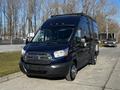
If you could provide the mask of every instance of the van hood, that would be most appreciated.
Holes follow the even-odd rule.
[[[42,43],[44,44],[38,43],[31,43],[27,44],[24,48],[25,51],[26,49],[26,52],[31,52],[29,51],[33,52],[31,51],[36,52],[53,52],[59,50],[65,49],[69,47],[69,44],[65,43],[66,44],[60,44],[58,43],[54,44],[50,43],[52,44],[48,44]]]

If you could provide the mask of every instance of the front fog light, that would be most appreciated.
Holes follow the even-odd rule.
[[[67,49],[56,51],[54,53],[54,57],[56,58],[63,57],[68,55],[68,47]]]

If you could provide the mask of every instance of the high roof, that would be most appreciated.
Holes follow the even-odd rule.
[[[86,16],[95,21],[96,22],[93,18],[83,13],[71,13],[69,14],[62,14],[56,15],[52,15],[51,18],[62,16]]]

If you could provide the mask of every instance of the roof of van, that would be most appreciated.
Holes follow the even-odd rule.
[[[95,22],[97,22],[89,16],[85,14],[81,13],[74,13],[72,14],[68,14],[54,15],[50,17],[52,18],[50,18],[43,24],[41,28],[46,28],[54,26],[61,26],[59,25],[64,26],[77,26],[80,20],[81,16],[85,16],[91,19]]]
[[[80,18],[80,16],[56,16],[58,17],[53,17],[48,19],[42,26],[42,28],[45,28],[53,26],[74,26],[78,25]]]

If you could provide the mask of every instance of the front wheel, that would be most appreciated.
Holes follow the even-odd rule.
[[[68,73],[66,77],[66,80],[71,81],[73,81],[75,78],[77,74],[77,69],[75,63],[73,63],[70,67]]]
[[[30,74],[26,74],[27,77],[31,78],[35,77],[34,76]]]

